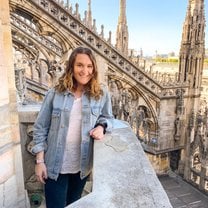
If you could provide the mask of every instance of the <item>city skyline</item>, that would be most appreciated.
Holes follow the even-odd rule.
[[[184,22],[188,4],[188,0],[175,0],[171,2],[164,0],[150,0],[146,1],[126,1],[126,13],[127,23],[129,35],[129,49],[135,49],[138,53],[142,48],[144,56],[152,56],[156,54],[167,54],[173,52],[177,55],[179,53],[183,27]],[[93,19],[96,19],[96,27],[99,34],[101,30],[101,25],[104,25],[104,36],[106,40],[109,36],[109,31],[113,32],[112,33],[112,44],[115,44],[116,29],[117,29],[119,13],[119,6],[120,0],[107,0],[103,1],[97,0],[91,0],[91,7],[92,15]],[[88,9],[88,0],[70,0],[69,2],[72,6],[74,12],[75,8],[75,3],[79,3],[79,11],[82,20],[84,17],[84,11]],[[205,48],[208,48],[208,29],[206,26],[205,31],[206,36],[205,41]],[[206,8],[206,0],[205,3],[205,14],[206,22],[208,19],[208,12]]]

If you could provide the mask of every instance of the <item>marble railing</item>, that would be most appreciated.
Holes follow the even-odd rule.
[[[128,125],[120,121],[115,120],[115,125],[116,127],[111,134],[106,134],[104,141],[95,141],[94,150],[94,159],[93,182],[92,192],[82,198],[76,202],[68,206],[67,208],[110,208],[168,208],[172,207],[166,194],[155,173],[138,140]]]

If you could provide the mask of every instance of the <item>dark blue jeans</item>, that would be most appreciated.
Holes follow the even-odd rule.
[[[81,198],[81,195],[87,180],[87,177],[83,178],[85,179],[80,179],[80,173],[75,173],[77,174],[59,174],[57,181],[53,180],[49,178],[46,180],[45,189],[46,207],[49,208],[63,208]]]

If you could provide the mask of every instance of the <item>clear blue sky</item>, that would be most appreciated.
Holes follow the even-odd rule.
[[[142,48],[144,55],[154,55],[157,50],[157,54],[163,54],[171,52],[179,53],[181,39],[182,33],[182,29],[187,9],[188,0],[126,0],[126,10],[127,22],[129,34],[129,47],[138,51]],[[104,26],[104,30],[105,38],[108,38],[109,31],[113,32],[112,33],[112,39],[113,45],[115,42],[116,28],[117,28],[119,12],[119,0],[91,0],[91,6],[93,19],[96,19],[96,24],[98,32],[100,33],[102,23]],[[73,12],[75,9],[75,3],[79,3],[79,9],[82,20],[84,17],[84,12],[88,7],[88,0],[69,0],[69,1],[73,8]],[[208,4],[207,0],[205,0],[205,8],[206,22],[208,22]],[[207,49],[208,47],[208,24],[205,31],[206,35],[206,41],[205,43]]]

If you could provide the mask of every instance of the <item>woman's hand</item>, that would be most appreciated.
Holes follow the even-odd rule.
[[[97,140],[102,140],[104,137],[104,132],[103,134],[104,128],[102,126],[98,125],[98,126],[91,130],[90,132],[90,136]]]
[[[45,184],[45,179],[47,179],[47,171],[45,163],[39,163],[35,165],[35,172],[37,180],[42,183]]]

